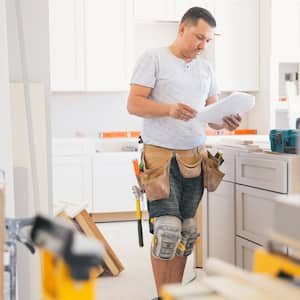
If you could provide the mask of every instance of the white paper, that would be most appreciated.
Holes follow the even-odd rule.
[[[255,104],[255,97],[251,95],[245,93],[235,92],[213,104],[207,106],[202,109],[197,113],[196,118],[199,121],[205,123],[222,123],[223,118],[230,115],[239,113],[240,114],[247,112],[253,108]]]

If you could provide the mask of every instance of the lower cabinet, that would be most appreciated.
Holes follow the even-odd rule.
[[[137,184],[133,168],[132,161],[133,159],[137,158],[137,152],[109,152],[105,153],[97,153],[93,159],[93,213],[112,212],[135,211],[135,199],[132,190],[132,186]]]
[[[91,157],[83,155],[75,155],[71,156],[54,156],[53,161],[53,195],[54,203],[65,202],[83,205],[83,204],[87,204],[88,211],[92,211],[92,174]]]
[[[252,272],[254,259],[255,250],[262,246],[237,236],[236,239],[236,265],[241,268]]]
[[[207,257],[215,257],[223,260],[229,263],[235,264],[235,193],[234,189],[235,187],[234,183],[223,181],[215,192],[207,194],[207,225],[208,229],[207,236]]]

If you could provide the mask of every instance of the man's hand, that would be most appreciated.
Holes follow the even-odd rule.
[[[196,110],[189,106],[183,103],[177,103],[175,104],[171,104],[170,107],[169,116],[173,118],[185,121],[187,121],[194,118],[196,116],[197,112]]]
[[[223,118],[223,127],[228,130],[230,131],[234,131],[235,129],[239,127],[242,120],[241,116],[238,114],[233,115],[227,116]]]

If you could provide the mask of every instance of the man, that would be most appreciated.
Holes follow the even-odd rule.
[[[201,170],[197,171],[197,167],[201,166],[201,158],[199,154],[205,142],[205,130],[206,124],[202,124],[195,118],[198,110],[217,101],[217,90],[215,78],[211,66],[201,55],[214,36],[215,20],[211,13],[205,9],[194,6],[185,13],[180,23],[176,40],[168,47],[148,50],[139,60],[133,73],[127,108],[130,113],[144,118],[142,137],[145,145],[144,156],[147,175],[150,179],[146,184],[146,191],[148,200],[149,215],[151,219],[155,221],[153,225],[153,241],[151,249],[151,261],[158,294],[161,286],[167,283],[180,283],[182,279],[187,257],[192,251],[193,246],[198,236],[194,217],[203,193],[203,178]],[[241,119],[239,115],[232,115],[224,118],[222,124],[208,124],[212,129],[221,129],[234,130],[239,126]],[[167,174],[169,182],[162,184],[162,174]],[[159,170],[157,177],[158,182],[154,184],[153,179],[155,170]]]

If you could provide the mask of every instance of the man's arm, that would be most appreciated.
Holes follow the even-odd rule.
[[[197,111],[187,105],[183,103],[169,104],[151,100],[149,97],[152,89],[148,87],[137,85],[131,85],[130,94],[129,92],[127,107],[128,112],[135,115],[146,118],[165,117],[170,117],[181,120],[186,121],[190,119],[195,117]]]
[[[241,116],[238,114],[234,115],[232,115],[224,117],[223,119],[223,123],[221,124],[210,123],[208,124],[211,128],[216,130],[225,129],[232,131],[239,127],[240,124],[242,120]],[[217,97],[215,96],[211,96],[213,97],[209,97],[206,101],[206,105],[205,106],[215,103],[217,101]]]

